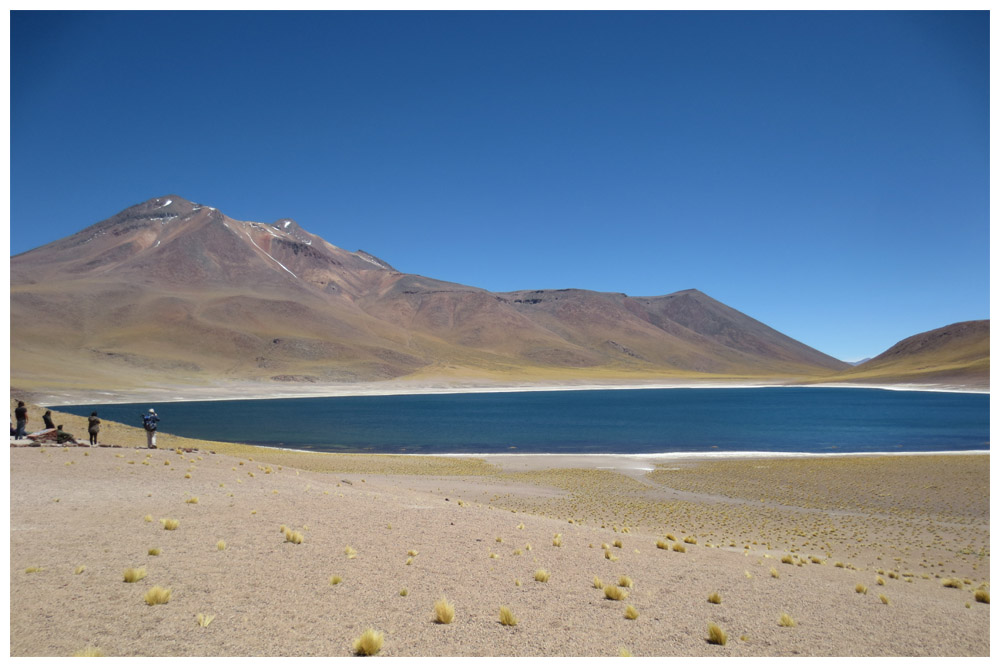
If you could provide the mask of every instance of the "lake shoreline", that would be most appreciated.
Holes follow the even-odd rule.
[[[364,383],[336,386],[328,385],[321,387],[270,388],[267,392],[262,385],[249,383],[225,387],[170,387],[151,389],[138,389],[118,392],[69,390],[58,392],[30,392],[34,397],[33,402],[52,407],[92,404],[124,404],[140,402],[167,403],[205,401],[258,400],[371,396],[411,396],[465,394],[658,389],[753,389],[776,388],[840,388],[947,393],[990,394],[988,389],[956,385],[935,385],[910,383],[888,384],[842,383],[692,382],[665,382],[661,383],[615,383],[503,385],[455,384]]]

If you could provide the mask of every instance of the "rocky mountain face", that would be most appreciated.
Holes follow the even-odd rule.
[[[120,387],[157,382],[185,386],[221,378],[262,382],[355,382],[411,377],[533,381],[598,378],[750,378],[787,379],[824,376],[849,367],[693,289],[650,298],[576,290],[546,290],[500,293],[399,272],[386,262],[363,251],[349,252],[305,231],[290,218],[271,223],[236,221],[215,209],[172,195],[141,203],[73,235],[11,258],[11,381],[16,386]]]

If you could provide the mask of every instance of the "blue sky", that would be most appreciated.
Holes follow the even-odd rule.
[[[11,12],[10,253],[17,254],[73,233],[145,199],[172,193],[219,209],[233,218],[269,222],[287,216],[339,247],[369,251],[404,271],[499,291],[573,287],[648,296],[695,288],[817,349],[847,361],[876,355],[904,337],[955,322],[989,317],[989,16],[987,12],[113,12]]]

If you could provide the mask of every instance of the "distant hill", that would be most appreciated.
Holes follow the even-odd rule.
[[[856,368],[819,352],[693,289],[650,298],[570,289],[500,293],[401,272],[368,252],[344,250],[306,231],[288,217],[273,223],[237,221],[212,208],[171,195],[140,203],[68,237],[11,258],[11,384],[21,389],[127,389],[141,387],[185,388],[229,382],[320,385],[404,378],[427,382],[523,382],[731,380],[748,381],[798,381],[865,371],[881,357]]]
[[[824,381],[868,383],[904,383],[946,385],[969,388],[988,389],[990,360],[989,319],[956,323],[906,338],[878,356]]]

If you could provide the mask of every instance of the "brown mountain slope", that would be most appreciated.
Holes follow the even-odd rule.
[[[876,383],[909,383],[951,385],[968,388],[989,389],[990,341],[989,336],[990,326],[989,319],[957,323],[906,338],[878,356],[845,372],[830,377],[825,381]]]
[[[548,290],[501,294],[400,272],[371,254],[345,251],[304,230],[289,218],[270,224],[234,220],[214,209],[172,195],[144,202],[68,237],[11,258],[11,382],[20,388],[116,388],[167,384],[181,387],[226,381],[335,383],[405,377],[455,377],[510,381],[557,379],[753,378],[758,379],[821,377],[848,367],[692,289],[656,298],[573,290]]]

